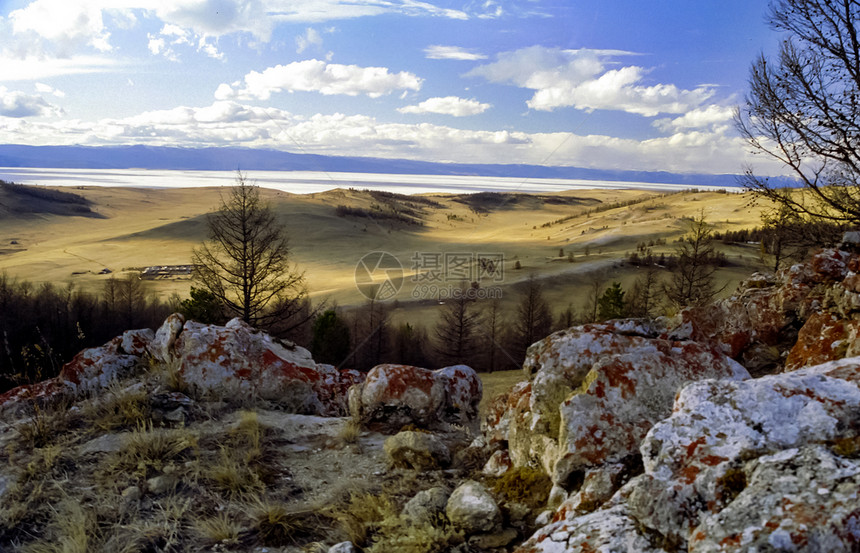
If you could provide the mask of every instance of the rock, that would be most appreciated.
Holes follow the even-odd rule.
[[[391,428],[398,428],[410,423],[428,426],[435,421],[445,402],[445,383],[435,378],[432,371],[426,369],[404,365],[384,364],[375,367],[369,372],[364,383],[352,389],[358,388],[359,397],[358,412],[350,412],[354,417],[365,422],[374,421],[384,421]]]
[[[171,492],[176,488],[178,481],[176,477],[171,474],[163,474],[148,479],[146,482],[147,490],[154,495],[162,495]]]
[[[472,535],[468,540],[468,544],[481,550],[501,548],[505,547],[514,541],[518,537],[518,532],[512,528],[506,528],[499,532]]]
[[[848,270],[848,261],[852,254],[836,249],[827,249],[813,256],[811,263],[811,267],[816,276],[817,282],[835,282],[843,280],[847,274]]]
[[[457,365],[442,368],[434,372],[434,377],[443,381],[446,421],[460,424],[468,425],[477,420],[478,407],[482,397],[483,386],[481,380],[473,369],[465,365]]]
[[[75,394],[105,388],[110,382],[128,375],[131,371],[141,360],[138,356],[121,353],[122,337],[117,337],[101,347],[89,348],[81,351],[69,362],[64,365],[60,372],[59,379],[69,385]]]
[[[439,516],[444,514],[446,505],[450,494],[445,488],[439,487],[435,487],[420,492],[406,503],[402,511],[402,515],[409,518],[416,523],[432,523],[436,521]]]
[[[16,387],[0,395],[0,415],[7,416],[18,416],[24,414],[28,406],[35,404],[43,405],[54,402],[61,398],[74,394],[74,388],[58,377],[35,383]]]
[[[817,444],[831,444],[843,439],[856,439],[860,433],[856,415],[860,407],[860,357],[742,382],[709,380],[690,384],[679,393],[671,416],[653,427],[641,446],[645,472],[622,489],[632,513],[645,525],[665,535],[687,540],[695,528],[724,509],[736,494],[741,473],[752,475],[754,459],[787,450]],[[780,506],[776,512],[759,512],[758,517],[785,516]]]
[[[482,484],[474,481],[466,481],[454,490],[447,502],[446,514],[450,522],[456,527],[463,530],[466,534],[487,533],[499,530],[502,519],[501,511],[492,496]]]
[[[552,481],[567,488],[564,483],[575,473],[608,462],[617,462],[626,457],[638,453],[640,443],[653,425],[671,413],[675,393],[686,383],[707,378],[743,379],[750,377],[744,368],[732,360],[708,347],[692,342],[671,342],[653,339],[647,346],[612,356],[607,356],[595,363],[585,378],[580,392],[572,395],[559,408],[562,424]]]
[[[120,346],[123,353],[140,357],[147,353],[155,336],[155,332],[151,329],[131,330],[124,332],[121,337],[121,342]]]
[[[649,535],[642,533],[639,525],[622,504],[607,510],[602,510],[571,520],[559,520],[541,528],[530,538],[514,551],[518,553],[567,553],[606,552],[667,553],[664,549],[654,546]]]
[[[346,409],[346,396],[340,392],[343,388],[339,371],[325,368],[319,370],[308,351],[290,342],[281,341],[252,328],[239,319],[233,319],[224,326],[205,325],[191,321],[185,323],[171,349],[177,360],[179,376],[184,383],[202,394],[234,399],[261,398],[275,402],[291,412],[329,416],[342,415]],[[158,333],[170,326],[170,318]],[[163,335],[170,335],[166,329]]]
[[[96,454],[113,453],[122,450],[125,445],[125,438],[122,434],[108,433],[88,441],[81,446],[78,453],[81,456],[92,454]]]
[[[571,518],[575,515],[580,515],[594,511],[604,505],[625,482],[630,472],[629,467],[622,463],[610,463],[600,467],[588,470],[585,474],[583,483],[579,490],[573,493],[560,504],[556,510],[553,517],[554,521]]]
[[[513,467],[508,450],[499,450],[492,455],[483,468],[483,474],[494,477],[500,477]]]
[[[638,452],[639,444],[653,424],[670,414],[676,391],[688,382],[706,378],[749,378],[747,370],[712,347],[688,341],[676,341],[654,337],[656,331],[635,321],[619,320],[604,324],[585,325],[558,332],[529,347],[524,368],[534,375],[530,392],[528,386],[519,386],[507,399],[507,413],[486,425],[492,437],[503,438],[506,424],[510,456],[515,466],[541,466],[552,478],[554,483],[570,491],[583,471],[608,462],[617,462]]]
[[[488,412],[482,424],[482,432],[489,444],[500,443],[507,443],[509,439],[510,425],[512,420],[528,410],[531,396],[532,384],[528,380],[515,384],[509,392],[495,397],[488,408]]]
[[[156,332],[154,337],[149,347],[150,355],[156,360],[162,362],[168,362],[174,358],[173,347],[186,321],[184,316],[178,312],[170,315]]]
[[[392,465],[399,468],[408,468],[421,471],[439,469],[450,465],[451,455],[447,446],[435,435],[427,432],[403,431],[386,439],[384,443],[384,450]]]
[[[844,251],[848,251],[854,253],[860,253],[860,231],[846,231],[842,237],[840,249]]]
[[[342,542],[335,545],[328,549],[328,553],[358,553],[358,551],[352,542],[346,541],[348,542]]]
[[[860,334],[860,321],[854,320],[847,320],[830,313],[817,313],[811,315],[799,332],[797,341],[789,353],[785,363],[785,371],[791,371],[806,366],[811,366],[843,358],[850,353],[857,355],[860,351],[860,344],[857,339]]]
[[[414,424],[426,428],[437,428],[449,422],[470,426],[477,418],[477,408],[481,395],[481,383],[474,370],[464,365],[443,368],[436,371],[406,365],[385,364],[374,367],[368,374],[365,381],[349,389],[349,407],[351,415],[364,423],[378,423],[390,430],[398,429],[407,424]]]
[[[770,550],[800,552],[854,552],[860,542],[860,461],[839,457],[820,445],[789,449],[758,458],[743,468],[742,489],[732,490],[733,500],[715,516],[707,516],[691,534],[689,549],[696,552],[725,551],[727,544],[734,551]]]

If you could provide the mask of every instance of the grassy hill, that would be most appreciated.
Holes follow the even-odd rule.
[[[403,266],[404,276],[393,317],[433,317],[436,302],[422,296],[412,279],[419,256],[441,254],[498,254],[504,256],[504,277],[496,284],[512,306],[516,287],[532,273],[545,282],[550,303],[560,309],[583,302],[583,290],[596,270],[604,271],[606,280],[619,280],[626,286],[636,277],[637,269],[618,262],[640,243],[656,242],[654,254],[673,252],[674,242],[687,231],[690,219],[702,212],[718,231],[748,228],[759,225],[759,209],[750,206],[746,195],[695,191],[665,194],[635,190],[579,190],[558,194],[516,194],[504,193],[405,195],[350,189],[340,189],[300,196],[263,188],[262,193],[289,231],[294,260],[305,273],[311,294],[348,307],[364,301],[355,285],[355,265],[366,252],[383,251],[393,254]],[[12,193],[0,188],[0,202],[16,201],[31,206],[31,211],[8,208],[0,219],[0,269],[12,276],[37,282],[72,283],[85,289],[98,290],[107,275],[98,273],[107,268],[114,275],[152,265],[189,264],[192,248],[206,237],[205,214],[218,206],[221,189],[147,189],[76,187],[72,200],[63,192],[41,187],[36,190],[56,199],[30,197],[16,188]],[[731,265],[719,272],[718,281],[731,290],[736,282],[760,266],[756,245],[724,247]],[[147,282],[153,292],[164,298],[173,292],[186,296],[191,282],[185,277]],[[439,284],[458,284],[456,278]]]

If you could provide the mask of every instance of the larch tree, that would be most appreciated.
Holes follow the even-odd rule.
[[[276,218],[269,206],[261,199],[259,188],[248,182],[244,174],[238,172],[234,186],[222,197],[219,209],[207,217],[208,239],[193,251],[195,268],[193,277],[197,285],[214,295],[231,315],[236,316],[254,326],[265,327],[286,320],[302,310],[306,293],[303,274],[295,268],[290,259],[290,251],[286,229]]]

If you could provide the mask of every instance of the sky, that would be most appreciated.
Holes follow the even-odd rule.
[[[289,152],[469,163],[511,163],[693,173],[740,173],[750,163],[759,174],[778,175],[788,172],[751,153],[732,125],[733,109],[744,101],[750,64],[759,54],[774,55],[781,37],[767,26],[765,0],[0,0],[0,143],[38,145],[148,145],[194,147],[227,146],[284,150]]]

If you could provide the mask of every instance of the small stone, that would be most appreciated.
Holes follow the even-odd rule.
[[[328,549],[328,553],[357,553],[357,550],[352,542],[346,541],[337,544]]]
[[[446,508],[446,514],[453,525],[464,530],[468,534],[495,532],[500,526],[502,518],[501,512],[493,497],[483,485],[474,481],[466,481],[454,491],[448,501]]]
[[[499,477],[512,468],[512,463],[509,454],[507,450],[499,450],[492,455],[483,468],[482,472],[486,475],[495,477]]]
[[[171,491],[176,487],[178,481],[173,475],[158,475],[147,480],[147,488],[150,493],[157,495],[165,494]]]
[[[448,447],[436,435],[426,432],[404,431],[386,439],[384,443],[384,451],[393,465],[400,468],[410,468],[416,470],[429,470],[438,469],[450,465],[451,457]]]
[[[402,515],[411,519],[417,523],[422,522],[431,522],[438,516],[444,513],[449,496],[448,492],[445,488],[439,487],[435,487],[420,492],[407,502],[403,508]]]
[[[539,527],[543,527],[549,524],[553,517],[553,510],[545,510],[538,515],[535,520],[535,526]]]

